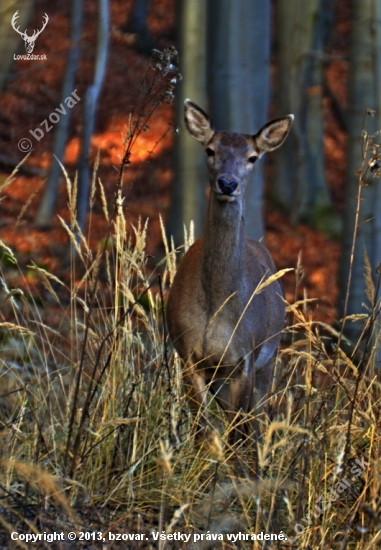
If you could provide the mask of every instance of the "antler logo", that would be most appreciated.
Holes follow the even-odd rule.
[[[13,16],[11,24],[14,30],[21,36],[25,43],[26,53],[32,53],[35,45],[35,42],[37,38],[45,28],[49,20],[48,16],[45,12],[44,16],[42,29],[38,31],[34,30],[32,37],[27,35],[27,29],[23,32],[20,31],[18,26],[16,29],[16,21],[19,16],[17,10]]]

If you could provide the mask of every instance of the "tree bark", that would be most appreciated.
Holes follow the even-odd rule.
[[[154,45],[152,37],[147,24],[147,16],[150,0],[134,0],[132,11],[129,19],[121,28],[121,32],[130,33],[136,35],[135,45],[138,52],[147,55],[151,55]]]
[[[343,315],[351,261],[351,253],[354,230],[359,176],[356,172],[362,168],[361,136],[363,128],[370,136],[381,128],[381,102],[380,89],[381,67],[381,36],[379,28],[379,19],[381,11],[381,0],[352,0],[352,30],[350,52],[350,78],[348,124],[349,139],[347,157],[346,200],[343,218],[344,224],[340,281],[341,293],[340,308]],[[348,315],[370,312],[366,296],[364,252],[368,255],[372,269],[374,283],[376,278],[374,271],[381,261],[381,188],[380,179],[369,176],[367,184],[361,190],[362,197],[357,228],[357,234],[347,311]],[[359,337],[360,324],[347,322],[345,329],[346,334],[355,341]],[[366,114],[367,108],[375,111],[374,117]],[[379,143],[380,139],[378,135],[373,138],[375,143]],[[371,151],[369,151],[365,163],[369,160]]]
[[[98,0],[98,29],[97,50],[94,81],[87,91],[85,101],[83,133],[81,143],[81,153],[78,165],[78,196],[77,201],[78,221],[79,227],[83,230],[88,209],[90,178],[88,161],[91,138],[94,130],[96,109],[106,70],[106,66],[108,51],[110,21],[109,20],[109,5],[108,0]]]
[[[206,101],[206,0],[182,0],[179,4],[179,48],[180,70],[182,77],[177,95],[176,110],[176,123],[180,129],[175,146],[175,174],[171,192],[171,208],[169,218],[169,231],[177,245],[184,243],[184,224],[189,230],[190,222],[194,221],[196,237],[201,234],[205,200],[204,200],[206,180],[206,164],[200,144],[193,140],[186,131],[183,119],[184,99],[189,98],[202,107],[207,108]]]
[[[216,128],[252,134],[256,133],[268,120],[269,88],[270,33],[270,0],[211,0],[209,13],[208,74],[209,78],[210,104],[209,111]],[[262,238],[264,233],[262,212],[263,196],[263,159],[256,166],[246,192],[246,234],[257,239]]]
[[[287,142],[276,154],[275,174],[272,192],[275,201],[289,213],[293,223],[304,222],[335,235],[339,232],[338,218],[333,209],[324,174],[322,93],[323,73],[324,39],[326,35],[326,18],[327,2],[323,0],[295,0],[291,3],[287,0],[277,0],[277,56],[278,62],[277,85],[277,114],[282,115],[290,113],[295,114],[295,121]]]
[[[49,176],[35,219],[35,224],[39,227],[45,227],[50,225],[57,194],[59,180],[61,173],[61,168],[57,160],[62,162],[69,126],[71,115],[71,111],[69,108],[66,115],[61,117],[55,129],[55,133],[52,162]],[[71,27],[71,48],[68,57],[62,92],[62,102],[74,91],[75,85],[75,77],[77,69],[79,56],[79,42],[81,34],[83,9],[83,0],[73,0],[72,4]]]

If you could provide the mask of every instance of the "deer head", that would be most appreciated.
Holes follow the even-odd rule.
[[[21,32],[18,26],[16,29],[16,21],[19,16],[17,10],[13,16],[11,23],[14,30],[21,36],[25,43],[26,53],[32,53],[35,45],[35,42],[37,38],[45,28],[49,20],[47,13],[44,14],[43,25],[39,31],[35,30],[34,31],[32,36],[28,36],[27,31]]]
[[[269,122],[256,135],[250,135],[224,131],[216,131],[209,117],[198,105],[187,99],[185,103],[185,109],[184,113],[186,126],[192,137],[203,144],[207,157],[207,163],[211,190],[219,202],[235,202],[244,193],[247,181],[253,169],[253,165],[264,153],[273,151],[282,145],[288,134],[294,117],[291,115]]]

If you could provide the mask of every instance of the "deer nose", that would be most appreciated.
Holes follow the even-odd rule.
[[[230,195],[236,190],[238,186],[238,182],[234,180],[229,181],[222,177],[218,179],[218,186],[223,195]]]

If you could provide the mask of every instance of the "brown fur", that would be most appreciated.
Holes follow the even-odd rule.
[[[268,391],[270,380],[272,359],[279,342],[284,324],[283,290],[279,281],[274,281],[259,294],[254,293],[259,284],[275,272],[275,266],[266,248],[260,243],[244,236],[244,193],[246,184],[252,169],[252,164],[248,159],[278,147],[286,139],[292,120],[290,116],[267,125],[255,136],[226,132],[215,132],[209,118],[199,107],[187,100],[185,104],[185,117],[188,129],[193,137],[203,143],[209,153],[208,162],[210,190],[203,236],[187,252],[176,274],[168,300],[168,322],[171,339],[184,364],[184,381],[191,407],[198,423],[198,437],[207,427],[205,408],[208,388],[214,394],[217,401],[227,414],[230,421],[235,420],[235,427],[229,434],[230,441],[234,442],[242,435],[239,414],[245,415],[256,405],[256,401]],[[237,182],[235,192],[221,193],[221,178],[227,182]]]

